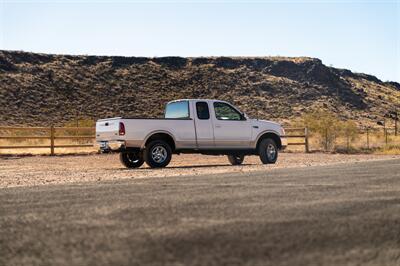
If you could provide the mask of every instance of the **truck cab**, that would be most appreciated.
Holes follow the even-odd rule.
[[[154,118],[150,119],[138,118],[116,118],[99,120],[96,124],[96,140],[101,150],[121,152],[121,161],[128,167],[139,167],[145,162],[152,167],[163,167],[169,164],[172,154],[187,153],[198,153],[210,155],[227,155],[231,164],[242,164],[245,155],[259,155],[262,163],[275,163],[278,156],[278,151],[284,149],[287,144],[284,130],[278,123],[250,118],[233,105],[225,101],[205,99],[181,99],[167,103],[164,113],[164,118]],[[154,146],[154,142],[159,144]]]

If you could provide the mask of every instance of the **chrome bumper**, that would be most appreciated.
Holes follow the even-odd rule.
[[[125,148],[125,141],[97,141],[94,145],[96,149],[102,151],[102,152],[119,151]]]

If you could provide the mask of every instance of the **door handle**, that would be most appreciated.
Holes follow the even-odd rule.
[[[217,124],[216,123],[215,128],[221,128],[221,125]]]

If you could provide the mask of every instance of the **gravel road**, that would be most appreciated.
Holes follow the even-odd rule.
[[[353,155],[335,154],[315,153],[311,154],[293,153],[280,153],[277,164],[271,165],[262,165],[259,160],[258,156],[249,156],[245,158],[244,165],[238,166],[231,166],[228,161],[226,156],[179,155],[174,155],[170,165],[164,169],[151,169],[145,166],[138,169],[127,169],[122,166],[120,162],[117,154],[104,155],[58,156],[53,157],[47,156],[15,157],[0,157],[0,187],[30,186],[56,184],[79,182],[97,182],[107,180],[113,180],[139,178],[154,177],[164,177],[190,175],[218,174],[236,172],[270,171],[272,169],[295,167],[303,167],[370,160],[379,160],[393,158],[400,158],[400,156],[388,155]]]
[[[335,165],[302,167],[261,171],[203,175],[145,178],[44,186],[4,188],[0,190],[0,265],[400,265],[400,159],[345,163]]]

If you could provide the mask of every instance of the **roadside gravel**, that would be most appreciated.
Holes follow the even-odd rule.
[[[273,165],[262,165],[257,156],[250,156],[246,157],[243,165],[239,166],[231,166],[228,161],[226,156],[180,155],[174,155],[170,164],[167,168],[161,169],[151,169],[146,166],[136,169],[127,169],[120,165],[118,154],[98,154],[94,155],[64,156],[0,157],[0,188],[23,186],[32,186],[81,182],[92,182],[110,180],[141,178],[215,174],[235,172],[268,171],[279,168],[303,167],[351,162],[357,162],[371,160],[381,160],[395,158],[400,158],[400,155],[355,155],[333,154],[315,153],[311,154],[293,153],[281,153],[277,163]]]

